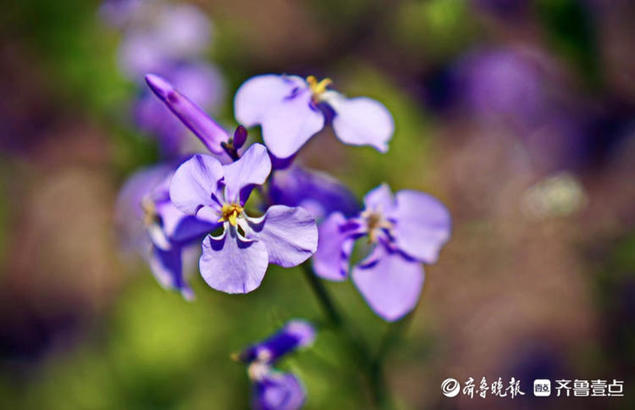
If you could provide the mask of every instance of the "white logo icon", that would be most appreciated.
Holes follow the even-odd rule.
[[[441,387],[442,393],[447,397],[454,397],[458,395],[460,391],[460,385],[458,381],[456,379],[452,378],[447,378],[442,382]]]
[[[539,397],[549,397],[551,394],[551,383],[549,379],[535,379],[534,382],[533,388],[534,396]]]

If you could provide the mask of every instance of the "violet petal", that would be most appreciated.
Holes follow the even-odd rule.
[[[392,116],[385,106],[375,100],[365,97],[361,97],[349,99],[338,94],[334,93],[332,98],[328,98],[327,102],[335,112],[332,124],[336,135],[342,142],[351,145],[369,145],[383,153],[388,152],[388,142],[392,137],[394,130],[394,122]]]
[[[416,305],[420,296],[424,280],[424,274],[422,265],[406,258],[398,252],[389,250],[383,244],[378,244],[372,253],[365,261],[353,268],[352,277],[354,283],[366,301],[374,312],[387,321],[396,321],[412,310]]]
[[[407,190],[396,193],[396,207],[391,217],[395,220],[394,234],[397,247],[411,257],[426,263],[433,263],[437,261],[439,252],[444,243],[449,239],[451,226],[450,214],[447,209],[439,200],[425,193]]]
[[[249,225],[252,229],[254,237],[265,244],[270,262],[287,268],[296,266],[308,259],[317,250],[318,232],[314,217],[305,209],[298,207],[289,207],[281,205],[274,205],[269,208],[262,218],[248,218]]]
[[[353,245],[354,240],[348,232],[344,232],[342,228],[346,222],[346,218],[340,213],[337,212],[332,214],[319,225],[318,230],[318,247],[316,252],[313,257],[313,267],[316,274],[325,279],[337,281],[341,281],[347,278],[349,267],[349,260]]]
[[[226,223],[226,228],[222,235],[218,237],[207,236],[204,240],[202,246],[203,251],[199,263],[200,272],[207,284],[214,289],[231,294],[250,292],[259,287],[268,266],[268,255],[265,245],[259,241],[249,241],[241,237],[236,228]]]

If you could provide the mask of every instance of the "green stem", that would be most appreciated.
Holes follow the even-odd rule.
[[[414,312],[411,312],[399,321],[391,323],[385,333],[382,339],[374,360],[376,362],[383,362],[390,352],[393,347],[397,345],[402,338],[403,334],[407,331],[411,322]]]
[[[301,265],[306,278],[325,313],[332,325],[336,328],[342,327],[342,318],[337,309],[328,292],[321,281],[314,272],[309,262],[307,261]]]
[[[383,370],[383,362],[374,360],[364,340],[357,334],[349,324],[345,324],[343,319],[330,295],[320,279],[315,274],[308,261],[301,265],[305,276],[333,328],[341,334],[345,339],[349,349],[361,371],[367,380],[374,403],[378,409],[386,410],[392,408],[390,402]]]

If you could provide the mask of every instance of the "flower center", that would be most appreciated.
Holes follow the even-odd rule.
[[[315,76],[309,75],[306,80],[313,95],[313,99],[316,101],[319,101],[329,85],[332,84],[332,80],[328,78],[325,78],[320,81],[319,82]]]
[[[259,361],[255,361],[248,366],[248,375],[250,379],[254,381],[258,381],[262,380],[269,374],[270,370],[270,366],[266,363],[264,363]]]
[[[150,198],[146,197],[141,200],[141,205],[143,212],[143,221],[145,226],[149,227],[158,223],[160,223],[160,218],[157,212],[156,207],[153,201]]]
[[[258,381],[263,379],[270,371],[270,367],[269,363],[272,357],[271,350],[264,348],[258,350],[257,356],[253,362],[249,365],[248,370],[249,377],[253,380]]]
[[[389,221],[385,219],[381,213],[375,211],[367,210],[360,215],[365,219],[367,225],[369,238],[369,242],[376,242],[380,233],[385,229],[389,230],[392,229],[392,225]]]
[[[243,209],[240,205],[233,203],[235,204],[225,204],[222,206],[221,213],[222,215],[218,222],[223,222],[228,221],[233,226],[237,226],[237,218],[243,213]]]

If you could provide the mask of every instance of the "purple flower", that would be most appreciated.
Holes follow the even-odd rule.
[[[297,378],[293,374],[280,372],[272,369],[267,369],[267,372],[257,373],[255,366],[250,373],[254,383],[254,390],[252,403],[252,407],[256,410],[296,410],[301,408],[304,403],[306,396],[305,389]]]
[[[313,265],[317,275],[326,279],[338,281],[345,280],[348,274],[350,254],[356,239],[366,236],[373,247],[369,255],[352,269],[352,280],[371,308],[380,316],[388,321],[397,320],[412,310],[416,305],[423,285],[424,277],[421,263],[434,263],[443,244],[450,238],[450,217],[446,208],[436,199],[424,193],[408,190],[400,191],[393,197],[389,187],[384,184],[369,192],[364,199],[365,209],[357,217],[348,219],[339,213],[332,214],[320,225],[318,249],[313,258]]]
[[[466,106],[477,118],[497,124],[503,124],[524,131],[530,130],[540,125],[543,121],[543,117],[548,111],[549,103],[545,90],[545,78],[536,61],[532,61],[528,55],[513,50],[499,49],[480,52],[471,55],[459,64],[457,71]]]
[[[332,118],[332,125],[336,135],[342,142],[352,145],[371,145],[382,153],[388,150],[388,143],[394,131],[394,126],[391,114],[381,103],[366,97],[361,97],[349,99],[328,87],[331,83],[330,78],[319,81],[311,75],[305,80],[298,76],[276,75],[271,74],[257,76],[248,80],[239,88],[234,101],[236,119],[246,127],[258,125],[262,127],[264,141],[271,153],[278,158],[288,158],[295,154],[310,138],[324,127],[326,120]]]
[[[165,288],[178,290],[188,299],[192,298],[192,291],[184,280],[183,269],[183,254],[185,247],[194,243],[212,229],[214,225],[190,215],[185,214],[176,208],[169,198],[168,185],[172,175],[172,167],[163,165],[138,172],[123,187],[117,202],[117,221],[131,244],[136,247],[149,264],[152,272],[160,284]]]
[[[526,14],[530,6],[531,2],[524,0],[474,0],[475,5],[486,11],[493,13],[499,17],[507,19],[508,23],[517,22],[520,17],[525,17]]]
[[[272,203],[290,206],[301,206],[311,212],[317,219],[321,219],[336,211],[340,212],[347,216],[352,216],[360,210],[357,200],[351,192],[334,178],[325,173],[306,169],[299,166],[293,166],[285,170],[278,170],[272,178],[268,193]]]
[[[299,409],[304,402],[306,395],[304,387],[294,375],[280,372],[272,367],[281,357],[294,351],[299,348],[303,348],[312,344],[315,338],[315,330],[308,322],[301,320],[291,320],[282,329],[272,336],[261,342],[250,346],[238,355],[236,359],[248,364],[248,374],[254,385],[254,394],[252,405],[254,409],[269,410],[290,410]]]
[[[108,24],[117,27],[123,27],[130,21],[143,6],[144,0],[105,0],[101,5],[99,9],[99,16]]]
[[[222,229],[218,235],[207,235],[203,241],[203,252],[199,262],[200,271],[208,286],[227,293],[246,293],[256,289],[260,284],[270,262],[285,267],[293,267],[305,261],[315,252],[317,245],[317,230],[313,216],[304,209],[277,205],[271,206],[262,217],[252,218],[246,214],[244,206],[253,188],[265,182],[271,170],[271,163],[265,147],[260,144],[253,144],[238,161],[223,166],[216,158],[206,155],[195,155],[176,170],[170,185],[170,197],[175,206],[183,212],[214,224],[214,229]]]
[[[141,204],[143,199],[167,177],[172,171],[172,167],[168,165],[159,165],[139,170],[127,179],[119,192],[115,206],[115,224],[124,250],[136,252],[147,249],[150,245],[150,241],[144,223],[144,212]]]
[[[173,5],[159,2],[155,4],[144,4],[134,10],[134,15],[128,17],[130,27],[125,31],[123,40],[119,50],[118,60],[121,69],[129,78],[140,81],[147,72],[160,72],[164,67],[169,66],[175,62],[200,58],[211,42],[211,22],[199,9],[191,5]]]
[[[154,96],[152,92],[147,92],[142,95],[135,105],[134,110],[135,119],[140,128],[156,137],[164,154],[168,156],[178,155],[193,150],[193,144],[189,144],[191,140],[187,129],[175,116],[171,114],[166,106]],[[223,79],[216,67],[210,64],[202,63],[182,64],[168,70],[165,74],[176,87],[189,95],[193,102],[200,106],[205,107],[213,111],[217,109],[225,93]]]

